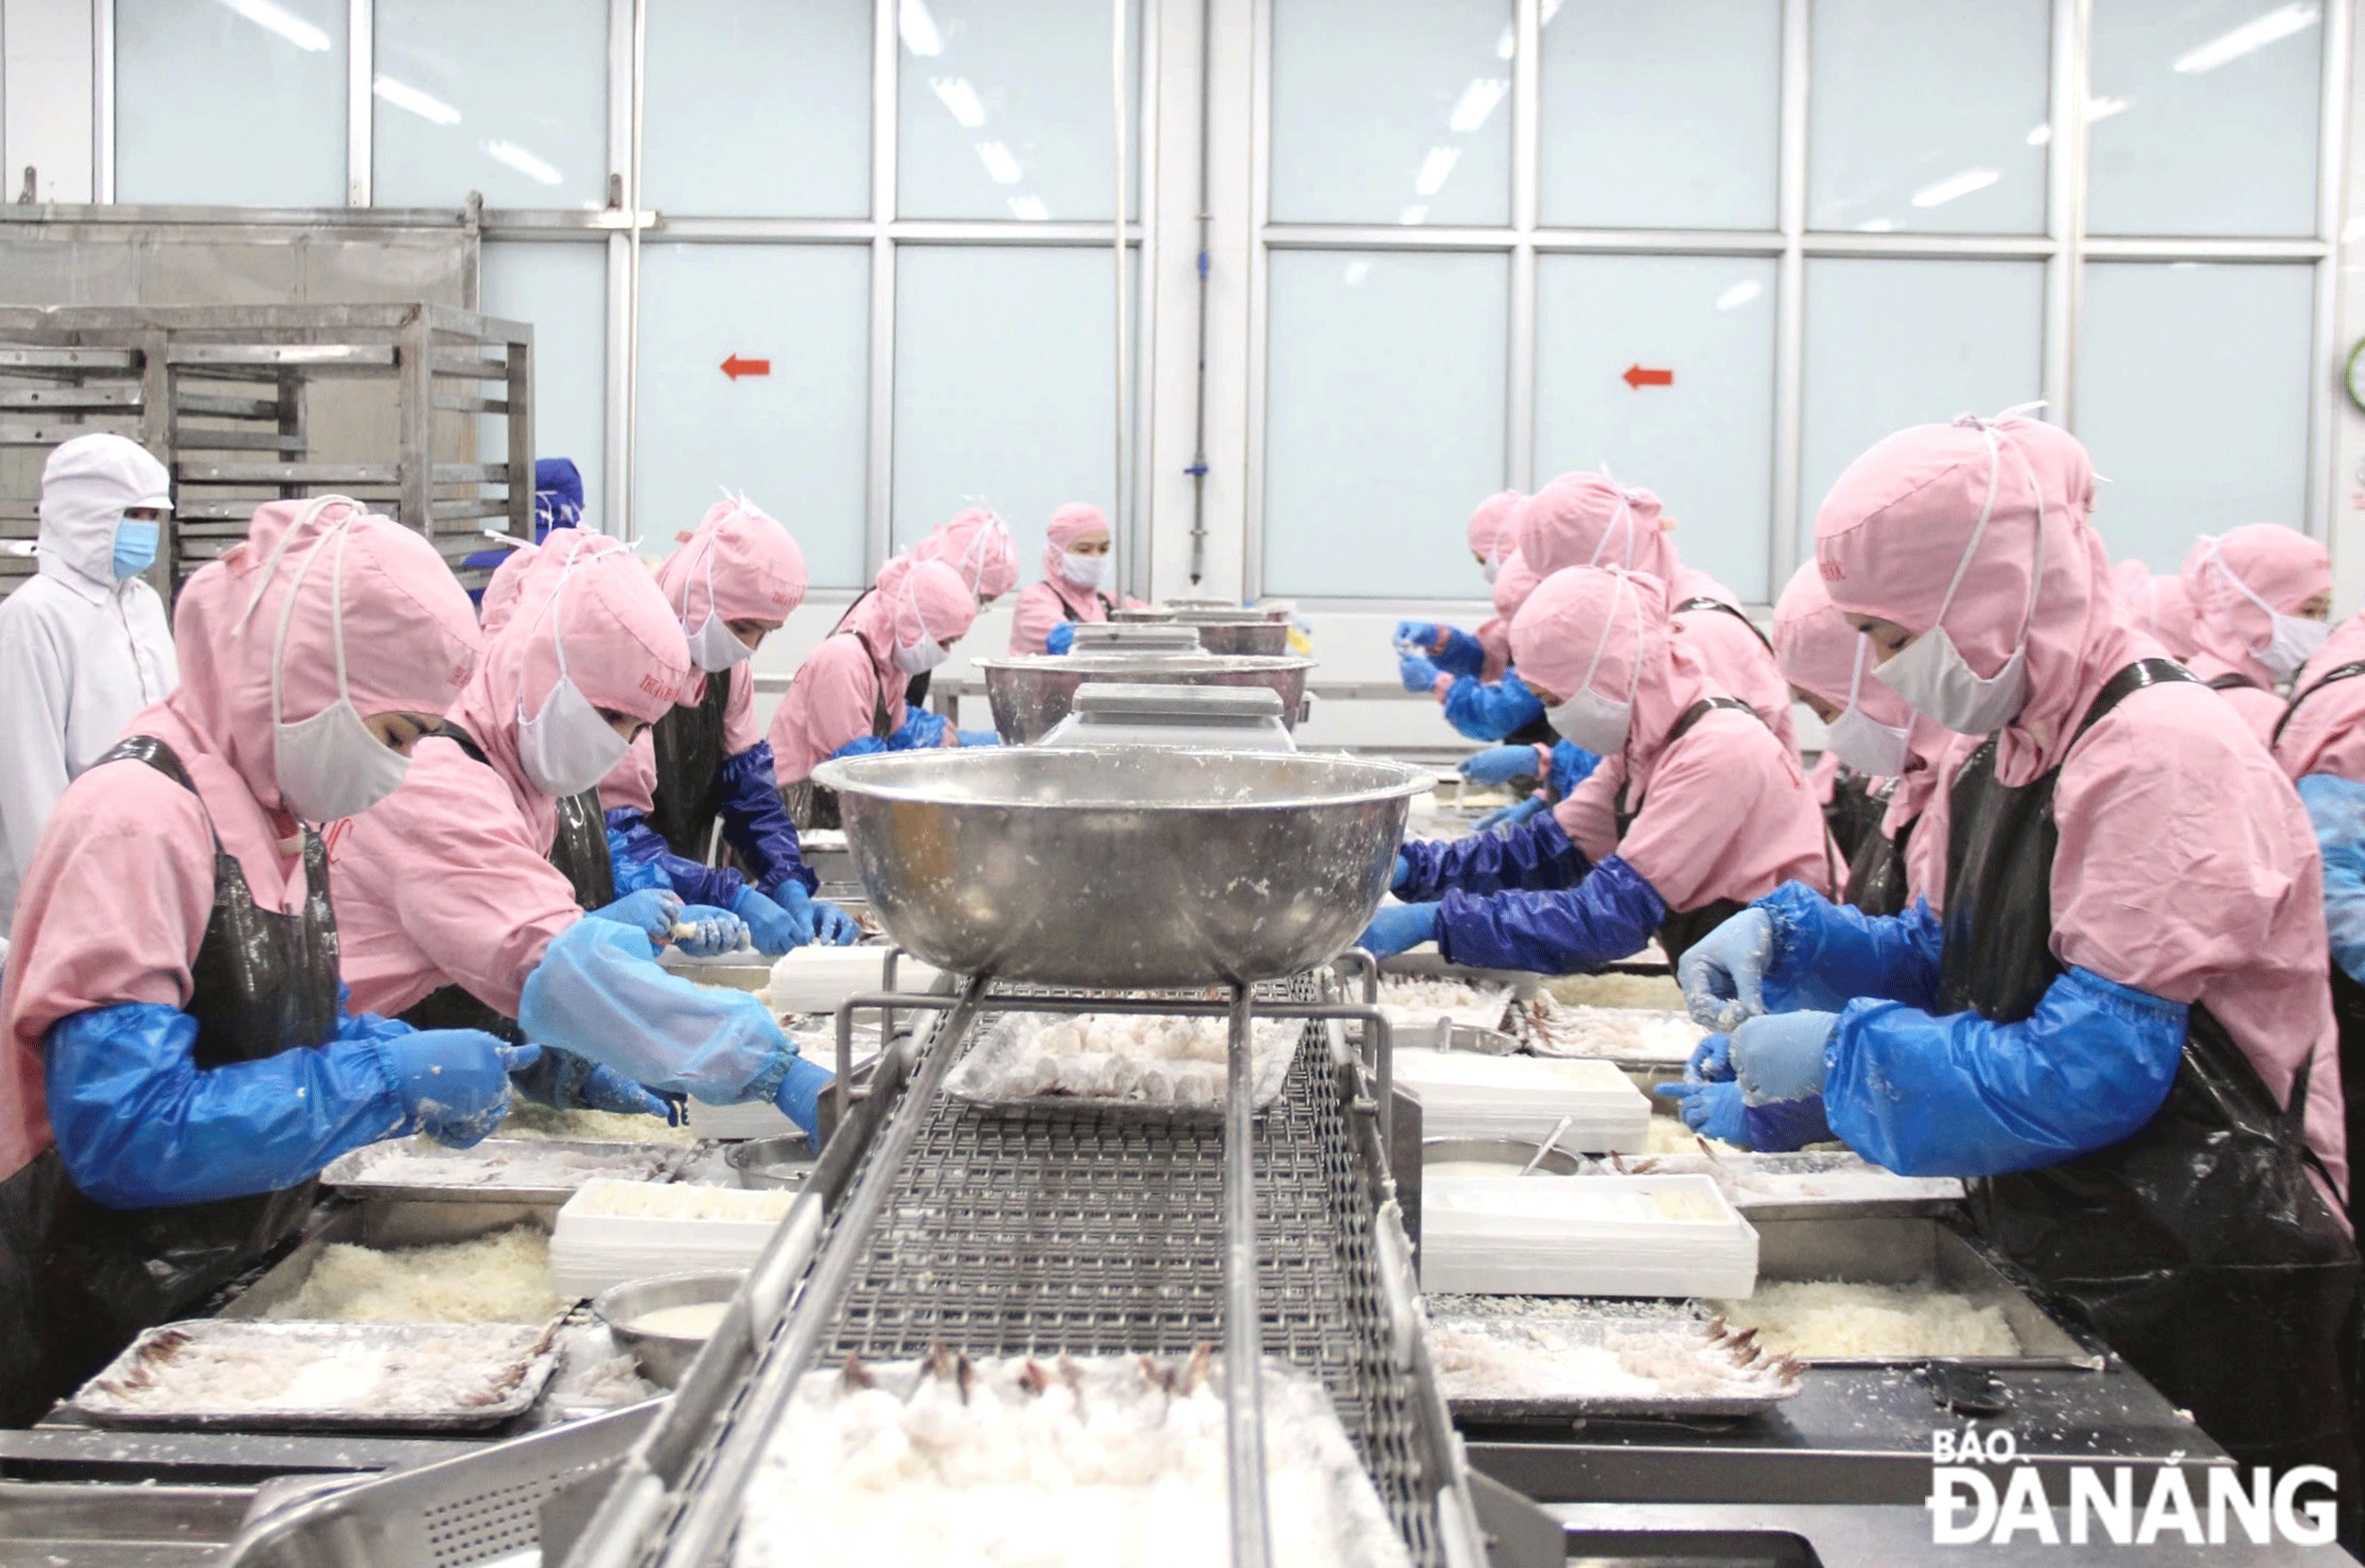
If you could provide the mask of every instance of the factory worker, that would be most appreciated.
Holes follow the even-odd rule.
[[[2348,1455],[2341,1344],[2356,1288],[2357,1255],[2334,1204],[2346,1180],[2341,1089],[2326,986],[2319,863],[2298,799],[2235,713],[2119,616],[2103,549],[2068,492],[2044,484],[2013,421],[1911,427],[1883,440],[1840,476],[1816,521],[1816,564],[1831,600],[1877,646],[1876,674],[1925,716],[1981,743],[1955,764],[1918,831],[1948,842],[1942,908],[1879,919],[1788,885],[1724,925],[1678,966],[1693,1016],[1727,1030],[1733,1083],[1680,1086],[1687,1122],[1716,1136],[1776,1149],[1835,1134],[1866,1159],[1902,1174],[1974,1177],[1971,1211],[1989,1239],[2246,1465],[2321,1462]]]
[[[2182,580],[2194,609],[2196,652],[2187,662],[2194,673],[2226,695],[2260,739],[2269,744],[2286,706],[2279,690],[2322,645],[2328,636],[2331,580],[2328,551],[2323,545],[2280,524],[2263,523],[2239,527],[2219,537],[2201,536],[2188,552]]]
[[[909,551],[915,561],[939,561],[954,567],[972,590],[982,610],[1016,586],[1020,567],[1015,544],[1005,522],[989,509],[972,506],[936,529]]]
[[[425,1018],[477,1017],[567,1054],[569,1071],[535,1093],[555,1103],[647,1109],[648,1104],[606,1105],[618,1076],[653,1092],[722,1104],[770,1099],[810,1133],[826,1071],[803,1061],[756,997],[692,984],[654,963],[656,946],[682,933],[685,951],[727,950],[745,940],[745,927],[726,911],[686,907],[669,889],[644,888],[587,912],[575,885],[551,862],[559,799],[591,789],[618,764],[638,731],[666,716],[692,668],[675,612],[636,555],[588,539],[544,549],[439,733],[421,741],[400,790],[342,827],[332,847],[345,975],[359,1004]],[[580,1076],[593,1067],[610,1070],[601,1089]]]
[[[1111,530],[1101,510],[1086,503],[1069,503],[1059,508],[1049,521],[1044,559],[1045,577],[1023,590],[1017,601],[1008,653],[1017,655],[1067,653],[1072,646],[1076,624],[1106,622],[1113,607],[1114,566]]]
[[[1662,515],[1659,498],[1648,489],[1623,485],[1603,473],[1571,473],[1555,479],[1528,499],[1519,512],[1517,549],[1541,577],[1573,566],[1615,566],[1648,575],[1664,587],[1672,623],[1697,656],[1707,677],[1723,691],[1748,703],[1787,749],[1796,750],[1790,694],[1774,659],[1770,643],[1742,610],[1735,596],[1715,580],[1682,564],[1668,531],[1673,523]]]
[[[470,1031],[419,1032],[344,1004],[324,848],[312,826],[366,808],[403,778],[412,741],[437,722],[476,664],[478,632],[463,588],[423,537],[341,498],[264,503],[242,541],[190,579],[177,605],[178,688],[131,719],[123,738],[61,795],[26,875],[0,1001],[9,1035],[0,1061],[0,1422],[25,1421],[147,1326],[176,1317],[299,1227],[313,1206],[312,1176],[342,1152],[418,1130],[461,1146],[483,1137],[507,1108],[510,1070],[534,1054]]]
[[[873,590],[852,608],[840,627],[802,662],[776,711],[769,731],[777,778],[793,820],[804,828],[839,827],[834,795],[811,781],[814,768],[830,758],[972,743],[969,733],[953,730],[938,715],[906,708],[905,681],[940,664],[974,622],[978,604],[970,585],[954,567],[940,561],[920,562],[898,556],[882,568]]]
[[[855,941],[860,930],[841,909],[813,897],[819,880],[805,862],[775,782],[772,749],[754,715],[751,655],[804,599],[807,583],[802,551],[781,525],[741,497],[717,502],[658,569],[656,580],[687,636],[694,670],[676,706],[639,738],[599,788],[612,854],[661,869],[674,892],[692,904],[730,910],[745,921],[757,949],[773,957],[817,939],[838,946]],[[745,872],[703,863],[717,821]]]
[[[2195,615],[2181,574],[2154,574],[2145,562],[2131,558],[2120,562],[2112,568],[2111,579],[2123,615],[2176,658],[2189,663],[2197,651]]]
[[[1925,892],[1934,874],[1942,870],[1944,845],[1914,831],[1936,789],[1940,764],[1953,733],[1917,714],[1871,671],[1879,659],[1870,643],[1829,600],[1814,562],[1807,562],[1795,573],[1777,604],[1773,634],[1778,661],[1794,692],[1826,725],[1826,749],[1858,777],[1871,781],[1872,818],[1849,861],[1841,892],[1845,901],[1870,915],[1900,914]]]
[[[1408,620],[1397,623],[1393,642],[1399,652],[1418,652],[1446,674],[1468,675],[1488,683],[1498,681],[1509,663],[1509,618],[1499,613],[1469,634],[1448,624]],[[1504,489],[1481,500],[1466,521],[1466,542],[1490,588],[1498,582],[1505,563],[1515,548],[1516,517],[1522,493]]]
[[[1745,703],[1716,690],[1669,620],[1664,586],[1646,575],[1589,566],[1559,571],[1540,585],[1513,622],[1514,657],[1563,736],[1606,759],[1564,803],[1508,832],[1403,846],[1392,888],[1405,903],[1379,913],[1361,944],[1385,957],[1433,939],[1451,963],[1558,973],[1589,970],[1639,950],[1655,934],[1673,958],[1745,902],[1792,879],[1830,885],[1822,827],[1796,761]]]
[[[49,453],[38,510],[37,573],[0,603],[0,925],[12,916],[18,889],[50,811],[69,783],[113,745],[131,716],[167,694],[178,676],[164,602],[141,576],[157,556],[162,521],[171,509],[167,472],[152,455],[121,435],[99,433],[74,438]]]
[[[1552,740],[1550,727],[1544,720],[1543,705],[1507,664],[1496,680],[1476,672],[1455,673],[1440,667],[1416,646],[1399,647],[1399,675],[1407,692],[1432,694],[1439,702],[1447,723],[1473,740],[1527,744]],[[1491,588],[1498,619],[1507,626],[1541,581],[1515,549],[1501,561]]]

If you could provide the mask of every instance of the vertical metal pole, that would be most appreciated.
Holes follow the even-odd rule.
[[[867,506],[864,578],[867,582],[893,552],[893,462],[895,314],[897,253],[890,228],[896,213],[900,68],[897,0],[878,0],[874,9],[869,385]]]
[[[506,424],[508,477],[506,494],[509,531],[521,541],[531,542],[534,536],[534,427],[533,398],[533,327],[528,324],[524,340],[505,343],[507,373],[501,394],[508,404]]]
[[[1800,559],[1803,469],[1804,235],[1806,223],[1808,96],[1810,89],[1809,0],[1784,0],[1781,20],[1780,135],[1778,169],[1778,220],[1783,242],[1778,274],[1777,339],[1774,398],[1774,489],[1769,556],[1769,600],[1778,597]]]
[[[1512,95],[1512,219],[1515,236],[1510,256],[1508,313],[1506,483],[1524,492],[1535,487],[1535,429],[1537,285],[1538,262],[1533,237],[1538,219],[1541,18],[1538,0],[1517,0],[1515,10],[1515,36]]]
[[[374,200],[374,96],[375,69],[374,0],[347,0],[348,97],[347,108],[347,205],[356,208],[367,208]]]
[[[172,405],[173,374],[168,357],[169,337],[163,330],[144,333],[139,342],[141,395],[140,443],[177,479],[176,421]],[[170,606],[183,574],[182,526],[177,511],[166,515],[160,559],[148,579]],[[301,461],[281,454],[276,461]]]
[[[92,122],[92,200],[98,204],[115,201],[116,180],[115,113],[117,91],[114,0],[91,0],[93,115]]]
[[[2329,542],[2344,479],[2336,470],[2339,460],[2336,388],[2339,375],[2339,320],[2341,219],[2347,173],[2348,101],[2355,21],[2353,0],[2327,0],[2322,9],[2322,72],[2321,88],[2317,233],[2327,251],[2314,265],[2315,292],[2312,329],[2308,457],[2304,514],[2307,532]]]
[[[1114,267],[1115,426],[1112,529],[1115,539],[1130,539],[1131,495],[1128,478],[1131,442],[1130,418],[1128,214],[1130,136],[1127,123],[1129,102],[1127,61],[1129,0],[1111,0],[1114,194],[1112,254]],[[1136,559],[1124,564],[1129,576],[1137,576],[1145,564]]]
[[[1217,0],[1198,0],[1200,26],[1196,223],[1197,342],[1193,454],[1189,473],[1193,480],[1192,518],[1189,538],[1189,582],[1195,591],[1200,586],[1206,565],[1205,495],[1208,465],[1206,444],[1211,237],[1213,15]]]
[[[627,427],[635,453],[633,488],[623,497],[627,539],[639,535],[637,509],[637,451],[640,351],[639,333],[641,285],[642,200],[641,186],[647,8],[646,0],[633,0],[630,82],[630,147],[625,201],[630,218],[627,258],[629,272],[627,357],[625,383]]]
[[[412,306],[398,335],[399,418],[400,441],[397,473],[399,522],[431,538],[433,534],[431,503],[433,479],[432,423],[433,343],[431,321],[426,306]]]
[[[2082,204],[2079,173],[2085,164],[2084,104],[2090,91],[2080,44],[2082,0],[2053,0],[2050,52],[2049,138],[2047,145],[2047,234],[2056,247],[2046,265],[2041,395],[2046,399],[2048,416],[2067,429],[2071,421]]]
[[[1224,1316],[1224,1361],[1233,1568],[1264,1568],[1270,1561],[1270,1539],[1265,1502],[1266,1465],[1261,1405],[1261,1305],[1257,1271],[1252,987],[1235,985],[1230,1009],[1223,1180],[1226,1247],[1226,1305]]]

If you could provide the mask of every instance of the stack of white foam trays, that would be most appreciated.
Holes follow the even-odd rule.
[[[1421,1101],[1424,1138],[1502,1138],[1542,1141],[1564,1115],[1575,1119],[1556,1146],[1571,1153],[1644,1152],[1648,1143],[1650,1103],[1618,1066],[1606,1060],[1550,1058],[1406,1049],[1393,1054],[1394,1082]]]
[[[559,1211],[550,1248],[550,1273],[554,1293],[563,1299],[589,1297],[615,1284],[663,1273],[751,1267],[797,1195],[793,1191],[629,1181],[601,1177],[586,1182]]]
[[[1422,1193],[1421,1281],[1431,1293],[1651,1297],[1746,1297],[1755,1291],[1759,1236],[1708,1176],[1519,1178],[1509,1176],[1456,1176],[1426,1181]]]

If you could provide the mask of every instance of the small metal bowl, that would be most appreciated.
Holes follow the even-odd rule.
[[[1535,1152],[1535,1143],[1515,1139],[1424,1139],[1422,1154],[1424,1167],[1441,1162],[1480,1162],[1500,1165],[1502,1176],[1515,1176]],[[1536,1166],[1536,1174],[1575,1175],[1583,1168],[1579,1157],[1556,1147]]]
[[[801,1135],[793,1134],[739,1142],[727,1148],[725,1161],[731,1167],[741,1187],[758,1189],[800,1189],[811,1175],[815,1157],[812,1144]]]
[[[652,1332],[634,1327],[638,1320],[668,1307],[730,1302],[748,1277],[745,1269],[667,1274],[631,1281],[611,1287],[593,1298],[592,1309],[617,1340],[634,1358],[643,1376],[665,1388],[675,1388],[709,1338]]]

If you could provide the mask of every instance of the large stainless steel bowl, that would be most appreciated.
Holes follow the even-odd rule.
[[[1411,796],[1428,785],[1426,774],[1399,763],[1335,756],[1179,750],[1055,750],[1008,748],[892,753],[828,762],[815,777],[837,792],[852,854],[877,915],[896,941],[938,968],[1044,984],[1097,988],[1185,986],[1286,978],[1334,956],[1366,927],[1384,894]]]
[[[1072,653],[978,659],[975,666],[983,671],[996,728],[1004,741],[1024,746],[1039,740],[1072,711],[1076,689],[1087,680],[1147,684],[1262,687],[1274,690],[1282,698],[1284,724],[1293,729],[1304,705],[1305,683],[1315,661],[1300,657],[1193,656]]]
[[[595,1315],[607,1325],[612,1335],[634,1358],[644,1378],[667,1388],[676,1387],[710,1334],[675,1333],[640,1327],[647,1315],[668,1308],[727,1306],[748,1276],[746,1269],[664,1274],[622,1282],[599,1294],[591,1302]]]
[[[1287,653],[1289,629],[1288,623],[1247,615],[1226,618],[1197,618],[1187,615],[1179,616],[1176,624],[1197,632],[1203,651],[1218,655],[1280,656]]]

